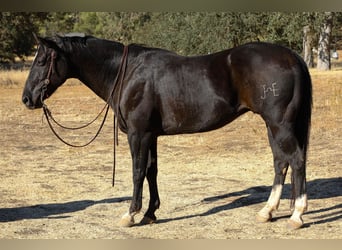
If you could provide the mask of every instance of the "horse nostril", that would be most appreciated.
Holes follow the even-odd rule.
[[[23,96],[22,100],[25,105],[28,106],[30,105],[30,101],[28,97],[27,96]]]

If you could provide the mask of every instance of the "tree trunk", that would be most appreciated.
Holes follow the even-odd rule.
[[[303,34],[304,32],[303,39],[303,48],[304,60],[309,68],[311,68],[314,66],[313,57],[312,47],[313,41],[313,33],[312,29],[310,25],[303,27]]]
[[[330,44],[331,38],[332,24],[333,16],[332,12],[326,12],[325,15],[323,23],[321,26],[318,46],[318,50],[317,67],[318,70],[330,70],[331,66],[330,59]]]

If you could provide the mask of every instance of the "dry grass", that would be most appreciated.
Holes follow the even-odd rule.
[[[29,70],[0,70],[0,87],[5,89],[22,87],[24,84],[28,76],[29,72]],[[71,86],[72,85],[79,85],[82,83],[76,79],[69,79],[65,85]]]
[[[41,110],[29,111],[21,103],[21,95],[27,72],[0,73],[0,196],[0,238],[200,238],[229,239],[252,238],[320,238],[324,239],[341,238],[342,225],[341,220],[342,188],[341,184],[342,148],[342,69],[335,69],[329,72],[311,71],[314,90],[314,103],[307,175],[309,198],[309,212],[304,215],[305,227],[297,231],[288,231],[285,227],[289,214],[289,187],[287,183],[280,207],[272,223],[262,224],[255,223],[254,216],[267,199],[273,179],[272,156],[268,143],[264,123],[259,116],[248,113],[222,129],[203,134],[163,137],[159,139],[159,174],[158,178],[162,207],[156,212],[160,222],[152,226],[121,228],[116,225],[121,215],[127,211],[132,190],[131,161],[125,134],[120,133],[120,145],[118,149],[118,163],[115,188],[111,188],[112,148],[112,114],[108,119],[103,131],[97,141],[87,148],[76,149],[65,146],[55,139],[42,119]],[[74,80],[60,88],[47,102],[57,118],[68,125],[80,124],[90,119],[102,108],[104,103],[85,87]],[[86,132],[65,134],[67,140],[85,141],[97,129],[93,127]],[[143,213],[147,207],[148,201],[147,186],[145,185]]]
[[[2,70],[4,71],[0,71],[0,86],[3,88],[16,88],[19,86],[23,86],[23,84],[26,80],[28,73],[28,71],[26,70],[22,71],[18,70],[12,70],[6,71]]]

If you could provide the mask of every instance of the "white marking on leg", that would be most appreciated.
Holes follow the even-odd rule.
[[[302,216],[307,209],[308,204],[307,203],[307,196],[308,195],[304,194],[295,200],[295,208],[290,219],[290,220],[296,224],[295,228],[299,228],[303,223]]]
[[[269,206],[272,210],[277,210],[279,206],[281,194],[282,194],[283,185],[276,185],[272,190],[269,198],[267,202]]]
[[[272,219],[272,212],[275,210],[277,210],[280,202],[280,198],[282,193],[283,185],[280,185],[280,184],[274,187],[271,192],[266,205],[260,210],[257,216],[257,220],[261,222],[266,222]]]

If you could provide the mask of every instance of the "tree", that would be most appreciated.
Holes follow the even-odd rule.
[[[169,49],[184,55],[191,55],[206,54],[240,45],[247,42],[258,41],[267,41],[283,45],[303,54],[307,62],[311,67],[312,59],[310,46],[316,46],[318,42],[318,37],[321,32],[321,48],[319,54],[320,58],[329,61],[330,54],[326,44],[331,43],[331,36],[335,37],[334,42],[336,47],[340,44],[337,36],[341,37],[342,30],[337,29],[331,30],[333,22],[340,26],[342,22],[342,13],[331,14],[334,20],[326,13],[320,12],[287,13],[281,12],[154,12],[39,12],[35,13],[15,12],[1,12],[0,17],[0,24],[2,28],[0,32],[0,61],[10,61],[17,57],[23,58],[32,53],[35,43],[31,32],[36,32],[43,36],[49,36],[74,32],[82,32],[102,38],[114,40],[127,44],[132,43],[141,43],[150,46]],[[306,36],[302,34],[305,26],[305,32]]]
[[[316,25],[317,27],[316,21],[317,13],[311,12],[305,12],[303,14],[305,22],[303,22],[303,58],[309,68],[315,67],[314,66],[314,55],[313,51],[314,47],[317,42],[317,34]]]
[[[48,12],[47,14],[46,12],[46,17],[43,21],[40,26],[39,32],[41,36],[52,36],[56,34],[71,33],[74,29],[76,24],[81,22],[79,19],[80,13],[78,12]]]
[[[38,12],[31,13],[27,12],[0,12],[0,24],[1,28],[0,33],[0,62],[5,62],[14,61],[16,56],[23,60],[25,56],[31,55],[35,41],[32,35],[32,32],[38,32],[39,26],[42,21],[47,15],[46,13]]]
[[[73,31],[80,32],[84,33],[88,35],[100,36],[100,37],[104,35],[100,33],[101,28],[105,25],[101,25],[101,21],[96,12],[79,12],[77,16],[75,21],[76,21],[73,26]]]
[[[317,68],[317,69],[322,70],[330,70],[331,66],[330,57],[330,49],[331,37],[332,29],[333,17],[333,13],[331,12],[325,12],[324,16],[323,17],[323,21],[320,28],[320,32],[318,46]]]
[[[206,54],[238,45],[246,41],[256,40],[256,37],[251,38],[250,33],[246,31],[246,25],[241,13],[228,13],[206,12],[174,12],[170,13],[152,13],[151,20],[135,32],[132,36],[133,40],[153,46],[165,48],[172,50],[184,55],[191,55]]]
[[[311,25],[305,25],[303,29],[303,57],[305,58],[303,58],[306,63],[308,67],[312,68],[314,65],[313,59],[314,59],[312,50],[313,48],[313,38],[314,34]]]
[[[141,29],[146,23],[150,21],[151,15],[149,12],[98,12],[96,14],[99,20],[99,26],[96,33],[101,35],[104,38],[119,41],[125,43],[138,42],[133,40],[134,33]]]

